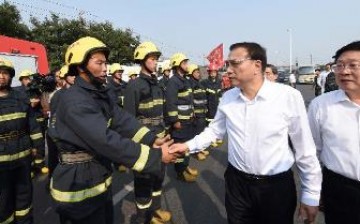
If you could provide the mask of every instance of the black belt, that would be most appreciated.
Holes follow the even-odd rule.
[[[340,174],[334,172],[325,167],[323,167],[323,172],[324,178],[327,178],[332,180],[335,181],[339,182],[344,183],[355,186],[360,187],[360,181],[355,180],[344,176]]]
[[[228,168],[232,171],[234,172],[241,177],[247,180],[252,181],[267,181],[265,182],[280,180],[292,177],[292,170],[290,169],[284,172],[272,175],[263,175],[249,174],[239,170],[229,163]]]
[[[28,133],[24,130],[20,130],[18,131],[12,131],[7,133],[1,134],[0,135],[0,141],[7,141],[17,139],[20,137],[21,137],[27,134]]]

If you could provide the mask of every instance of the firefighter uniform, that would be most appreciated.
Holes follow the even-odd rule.
[[[113,91],[114,96],[113,96],[116,103],[121,107],[123,107],[124,97],[124,93],[127,83],[124,81],[120,79],[119,81],[120,83],[115,82],[113,77],[109,77],[108,80],[107,84],[109,88]],[[115,72],[119,71],[123,72],[123,70],[120,64],[119,63],[115,63],[113,64],[112,64],[110,69],[110,73],[113,76]]]
[[[222,95],[221,82],[219,78],[218,80],[218,76],[214,77],[210,76],[211,71],[216,71],[216,74],[218,71],[213,64],[210,64],[208,68],[209,78],[203,81],[204,88],[205,87],[206,88],[207,98],[207,104],[208,102],[207,108],[208,110],[206,119],[209,124],[213,119],[214,119],[220,99]],[[220,146],[223,142],[222,140],[216,140],[218,141],[212,143],[211,147],[216,147]]]
[[[221,88],[221,84],[220,80],[216,79],[212,79],[209,77],[208,79],[204,80],[202,84],[206,88],[207,100],[207,109],[208,107],[207,116],[207,121],[210,122],[214,119],[217,109],[222,93]]]
[[[56,210],[60,215],[62,221],[70,221],[70,223],[83,223],[112,224],[113,210],[111,188],[112,176],[112,162],[120,163],[137,171],[156,175],[160,172],[162,152],[161,150],[151,150],[150,146],[154,143],[156,136],[147,128],[143,126],[131,115],[120,108],[113,102],[109,88],[85,81],[82,77],[77,77],[74,85],[64,92],[59,103],[56,114],[55,136],[57,140],[57,145],[60,152],[60,162],[53,173],[50,185],[50,190]],[[66,63],[70,66],[84,67],[85,59],[93,52],[103,52],[107,58],[109,52],[108,48],[100,41],[91,37],[83,37],[68,47],[65,58]],[[89,77],[94,77],[88,70],[85,74]]]
[[[43,151],[44,139],[42,135],[41,130],[37,123],[33,108],[30,105],[30,101],[28,97],[24,92],[16,91],[9,87],[8,95],[4,97],[0,97],[0,223],[32,223],[32,193],[31,170],[31,149],[34,147]],[[11,62],[6,60],[0,59],[0,67],[9,70],[11,77],[14,77],[14,69]]]
[[[182,76],[175,71],[173,75],[169,80],[165,94],[165,100],[166,102],[165,107],[167,123],[170,124],[170,133],[175,142],[184,142],[191,139],[193,136],[194,129],[193,126],[194,110],[193,103],[193,94],[190,81],[186,76]],[[197,175],[197,171],[193,172],[193,169],[189,169],[189,162],[190,158],[188,153],[186,155],[176,161],[175,166],[175,170],[177,173],[179,179],[191,182],[195,181]],[[172,56],[171,62],[172,68],[179,66],[183,60],[188,60],[186,56],[180,53],[178,53]],[[177,129],[173,126],[176,122],[180,122],[182,128]]]
[[[165,76],[165,71],[170,71],[170,68],[169,67],[165,67],[163,70],[163,75],[161,79],[159,81],[159,85],[164,92],[166,91],[166,87],[170,77],[166,75]]]
[[[206,119],[207,107],[207,99],[206,90],[199,78],[195,78],[194,76],[194,72],[200,68],[196,65],[189,65],[189,68],[190,80],[193,92],[194,98],[193,97],[194,109],[194,122],[193,120],[194,128],[194,136],[199,134],[204,130],[207,125]],[[208,154],[208,151],[203,150],[197,153],[196,154],[196,158],[199,160],[204,160]]]
[[[25,86],[21,86],[16,88],[16,90],[26,93],[30,99],[31,106],[33,107],[33,110],[35,114],[36,120],[41,129],[42,135],[45,136],[46,128],[46,124],[47,122],[43,114],[43,112],[41,104],[40,105],[41,92],[39,89],[35,89],[28,87],[30,86]],[[42,149],[34,149],[32,150],[36,150],[36,154],[33,158],[32,165],[33,174],[36,173],[48,173],[48,169],[45,165],[45,142],[44,140],[44,145],[40,147]],[[34,73],[29,70],[25,70],[20,73],[19,78],[20,82],[23,78],[31,78],[33,74]]]
[[[125,91],[124,109],[136,117],[140,123],[147,127],[155,134],[159,137],[165,137],[165,126],[163,113],[164,109],[164,96],[163,91],[160,87],[156,75],[148,75],[140,73],[139,77],[129,84]],[[161,202],[162,186],[165,175],[165,164],[162,164],[161,170],[158,175],[151,175],[134,171],[134,182],[135,198],[137,210],[137,223],[149,223],[156,219],[162,222],[168,222],[172,218],[170,213],[161,209]],[[135,61],[140,64],[146,69],[145,60],[151,55],[158,58],[161,54],[153,43],[149,42],[144,42],[135,49],[134,56]]]
[[[165,125],[163,119],[163,106],[164,102],[163,93],[158,84],[155,76],[150,77],[144,74],[140,74],[138,78],[131,83],[127,88],[125,92],[125,98],[124,109],[135,115],[139,122],[147,127],[159,137],[165,137]],[[139,223],[148,223],[144,220],[151,220],[153,213],[161,208],[161,201],[162,185],[165,174],[165,165],[162,163],[162,168],[159,174],[155,176],[134,171],[134,180],[135,198],[138,214]]]
[[[55,143],[57,140],[50,137],[55,135],[51,133],[55,130],[56,116],[56,111],[63,93],[67,90],[64,84],[64,87],[58,90],[55,90],[52,97],[50,101],[50,109],[49,128],[47,134],[48,134],[47,138],[48,154],[48,162],[49,174],[49,178],[51,178],[52,173],[59,162],[58,151],[57,147]],[[69,72],[68,65],[63,65],[59,72],[59,78],[66,81],[66,76],[67,76]],[[73,84],[69,83],[67,84],[71,85]]]

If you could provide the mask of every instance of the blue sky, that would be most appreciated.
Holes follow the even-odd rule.
[[[150,40],[155,42],[166,57],[179,51],[186,53],[195,63],[203,64],[208,62],[204,58],[211,50],[220,43],[224,43],[226,56],[231,44],[236,42],[251,41],[257,42],[264,46],[267,50],[269,62],[280,65],[287,65],[289,61],[289,33],[287,29],[291,28],[293,39],[293,64],[297,59],[300,65],[310,64],[310,54],[313,59],[313,64],[324,63],[330,61],[336,50],[342,46],[354,40],[360,40],[360,1],[356,0],[256,0],[183,0],[179,1],[167,0],[102,0],[8,0],[19,8],[25,21],[28,21],[29,15],[32,14],[41,19],[52,11],[60,14],[60,16],[69,18],[76,17],[82,10],[84,18],[100,21],[108,20],[113,23],[115,27],[124,28],[132,28],[135,32],[140,34],[143,40]]]

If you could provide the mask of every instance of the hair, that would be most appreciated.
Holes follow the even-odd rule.
[[[354,42],[353,42],[344,46],[338,50],[336,52],[334,56],[333,57],[336,62],[340,56],[345,52],[350,51],[360,51],[360,41],[356,41]]]
[[[278,74],[278,69],[276,68],[277,67],[271,64],[268,64],[267,63],[266,68],[271,68],[272,71],[275,75]]]
[[[250,42],[242,42],[240,43],[236,43],[231,45],[229,49],[231,51],[232,51],[238,48],[245,48],[248,52],[251,59],[256,60],[260,60],[262,65],[262,71],[265,71],[267,63],[266,49],[264,48],[260,45],[256,43]]]
[[[314,72],[318,71],[322,71],[318,68],[314,70],[316,71]]]

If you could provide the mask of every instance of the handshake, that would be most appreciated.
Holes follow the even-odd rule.
[[[166,137],[156,139],[153,145],[153,148],[161,149],[162,151],[162,162],[167,163],[174,163],[178,157],[180,157],[184,156],[187,151],[189,150],[186,144],[183,143],[173,144],[175,140],[171,139],[170,135],[164,136]]]

